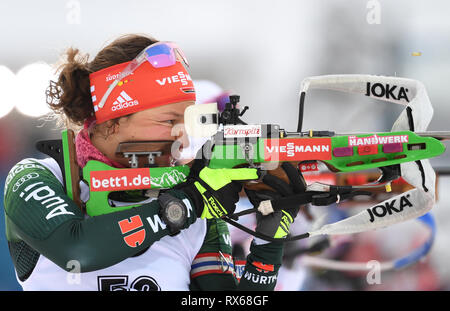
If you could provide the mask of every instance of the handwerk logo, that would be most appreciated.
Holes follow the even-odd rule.
[[[348,137],[348,145],[351,146],[362,146],[382,144],[404,143],[408,143],[409,139],[409,135],[397,135],[379,136],[376,134],[372,135],[374,136],[363,137],[351,136]]]

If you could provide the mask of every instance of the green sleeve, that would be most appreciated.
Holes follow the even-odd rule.
[[[156,241],[170,233],[158,216],[159,204],[157,200],[128,210],[94,217],[87,217],[65,193],[61,184],[49,170],[36,162],[25,164],[21,162],[12,169],[6,180],[4,201],[7,239],[11,243],[24,242],[33,249],[51,260],[60,267],[68,271],[67,263],[72,260],[77,260],[80,264],[82,273],[104,268],[115,264],[146,249]],[[171,190],[172,195],[184,200],[185,196],[181,191]],[[189,223],[195,222],[196,217],[191,209]]]
[[[279,269],[281,266],[283,247],[283,243],[270,243],[262,245],[257,245],[252,243],[240,281],[237,280],[235,273],[229,273],[235,270],[227,267],[227,259],[229,259],[228,264],[234,265],[234,261],[232,257],[232,248],[230,234],[226,223],[220,219],[209,219],[207,227],[207,233],[203,244],[192,265],[190,289],[194,291],[199,290],[206,290],[210,291],[221,290],[264,291],[271,291],[275,288]]]
[[[203,244],[192,265],[190,289],[194,291],[205,290],[211,291],[226,290],[235,290],[238,284],[233,272],[233,264],[231,239],[227,225],[223,220],[215,218],[207,220],[207,232]]]

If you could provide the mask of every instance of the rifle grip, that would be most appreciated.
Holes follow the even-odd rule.
[[[274,191],[274,189],[260,181],[251,181],[243,183],[246,189],[258,191],[263,190],[269,190]],[[279,178],[288,184],[290,183],[289,179],[287,175],[284,170],[280,167],[281,161],[276,168],[271,170],[267,170],[267,174],[274,175],[274,176]],[[294,167],[298,167],[299,162],[290,162]]]

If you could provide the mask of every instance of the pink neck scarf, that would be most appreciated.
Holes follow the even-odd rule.
[[[104,163],[110,166],[117,168],[125,168],[125,166],[117,162],[112,160],[107,157],[99,150],[93,145],[90,139],[88,129],[87,122],[84,128],[78,133],[75,139],[75,142],[77,154],[77,160],[79,167],[83,168],[89,160],[96,160]]]

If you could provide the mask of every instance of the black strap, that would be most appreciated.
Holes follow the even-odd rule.
[[[422,186],[425,192],[428,192],[428,189],[425,184],[425,174],[423,166],[420,160],[414,162],[418,165],[419,170],[421,174],[422,182]],[[410,131],[414,132],[415,128],[414,126],[414,122],[412,113],[412,109],[409,105],[408,107],[406,107],[407,114]]]
[[[301,133],[303,121],[304,108],[304,104],[306,93],[304,92],[302,92],[300,96],[299,108],[298,123],[297,128],[297,132]]]
[[[290,196],[289,197],[272,200],[272,207],[275,211],[288,209],[290,207],[298,207],[298,206],[310,203],[317,206],[323,206],[332,204],[338,202],[338,195],[340,198],[340,200],[345,200],[355,197],[353,196],[364,195],[370,196],[373,194],[368,191],[356,190],[346,191],[340,191],[334,188],[335,191],[325,192],[307,192]]]
[[[224,216],[222,219],[226,222],[249,234],[266,241],[273,242],[285,243],[307,238],[309,237],[309,233],[306,233],[295,236],[283,238],[275,238],[259,233],[248,228],[238,223],[227,216]]]
[[[272,205],[273,209],[276,211],[278,210],[292,208],[309,203],[323,203],[323,205],[328,205],[336,202],[336,194],[332,194],[329,192],[324,193],[322,192],[308,192],[306,193],[299,194],[289,197],[276,200]],[[289,242],[307,238],[309,237],[309,233],[306,233],[295,236],[284,238],[274,238],[252,230],[236,222],[240,216],[258,212],[258,208],[251,208],[231,215],[222,217],[222,219],[228,223],[249,234],[264,240],[272,242]],[[353,190],[353,191],[342,193],[341,197],[343,200],[351,198],[358,195],[372,195],[372,192],[357,190]],[[335,187],[335,192],[338,192]]]

